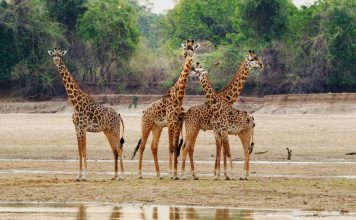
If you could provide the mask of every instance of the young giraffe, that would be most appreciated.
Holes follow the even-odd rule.
[[[157,177],[160,178],[160,173],[157,155],[157,151],[159,139],[163,128],[168,126],[169,142],[169,168],[170,170],[169,175],[172,179],[172,161],[174,156],[174,178],[177,178],[177,153],[179,136],[183,122],[183,113],[184,115],[182,104],[187,82],[187,78],[192,66],[192,60],[195,50],[199,47],[198,43],[194,45],[194,40],[187,40],[186,45],[183,45],[185,51],[184,56],[185,58],[184,67],[178,79],[175,84],[163,98],[151,104],[143,113],[142,120],[141,139],[140,139],[132,157],[132,160],[137,152],[140,148],[139,161],[139,170],[138,172],[139,178],[142,178],[142,164],[143,154],[148,137],[152,130],[153,138],[151,148],[154,160],[156,173]]]
[[[64,84],[68,96],[74,107],[74,112],[72,116],[73,124],[74,122],[78,142],[79,160],[79,173],[76,179],[78,181],[85,181],[87,177],[86,142],[86,132],[99,132],[103,131],[107,138],[111,146],[114,155],[115,165],[115,173],[112,179],[123,180],[123,145],[124,141],[123,137],[124,131],[124,124],[120,115],[114,109],[97,104],[91,96],[81,90],[67,68],[63,63],[62,58],[67,52],[60,49],[55,48],[54,51],[47,51],[53,58],[54,63],[57,67]],[[120,159],[120,177],[118,177],[118,156]],[[120,139],[120,128],[122,123],[122,135]],[[84,161],[84,171],[83,173],[82,165]]]
[[[245,160],[244,171],[241,176],[241,179],[246,179],[249,174],[249,164],[250,142],[252,148],[253,142],[254,121],[253,117],[246,113],[233,108],[230,103],[227,102],[218,95],[212,87],[208,77],[208,71],[198,66],[193,69],[191,74],[199,76],[200,81],[203,87],[204,92],[208,100],[206,104],[212,113],[210,121],[214,131],[216,142],[216,161],[214,174],[216,179],[220,177],[220,158],[221,146],[224,150],[224,156],[227,155],[230,159],[231,169],[232,165],[228,135],[231,134],[238,135],[243,145]],[[252,60],[248,65],[251,67],[259,68],[260,63]],[[225,156],[224,161],[225,175],[227,179],[226,163]],[[249,54],[253,52],[251,50]]]
[[[203,104],[189,108],[184,117],[186,132],[186,139],[183,145],[182,168],[182,178],[185,178],[185,162],[187,153],[189,152],[190,163],[191,167],[191,174],[194,179],[198,179],[195,174],[194,169],[194,164],[193,155],[195,143],[198,134],[201,128],[204,131],[213,129],[210,120],[212,116],[212,112],[207,105]],[[261,69],[263,68],[263,64],[259,60],[254,51],[249,51],[248,55],[245,58],[241,63],[237,71],[229,83],[218,95],[224,100],[231,105],[236,101],[240,94],[243,88],[251,69],[255,66]],[[255,62],[257,65],[250,65],[249,62]]]

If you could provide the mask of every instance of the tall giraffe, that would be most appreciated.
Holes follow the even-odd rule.
[[[86,132],[103,132],[106,136],[111,146],[114,155],[115,169],[113,180],[119,180],[123,179],[123,147],[124,141],[123,137],[124,131],[124,124],[120,115],[114,109],[97,104],[92,97],[80,89],[72,75],[63,63],[62,58],[66,53],[68,51],[63,51],[59,48],[55,48],[54,51],[48,51],[49,55],[53,57],[53,61],[57,67],[64,84],[65,89],[70,100],[74,107],[74,111],[72,118],[75,128],[78,142],[79,162],[79,173],[76,180],[81,181],[85,181],[87,177],[86,142]],[[118,158],[120,158],[120,177],[118,177]],[[122,125],[122,136],[120,137],[121,123]],[[84,173],[82,167],[84,161]]]
[[[187,78],[192,66],[192,59],[195,51],[199,46],[198,44],[194,44],[194,40],[187,40],[186,44],[183,46],[185,51],[184,56],[185,58],[184,67],[181,72],[178,79],[175,84],[163,98],[149,105],[147,109],[143,113],[142,120],[141,137],[132,157],[132,160],[137,152],[140,148],[139,161],[139,170],[138,172],[139,178],[142,178],[142,164],[143,154],[148,137],[152,130],[153,137],[151,147],[155,165],[156,174],[159,179],[160,177],[160,172],[158,163],[157,152],[160,136],[163,128],[168,126],[169,144],[169,170],[170,168],[169,176],[177,178],[177,155],[176,151],[178,144],[179,136],[183,122],[182,115],[184,114],[182,104],[187,82]],[[174,156],[174,174],[172,170],[173,158]]]
[[[190,163],[191,167],[191,172],[193,179],[198,179],[195,174],[194,169],[194,164],[193,155],[195,143],[198,134],[201,129],[205,131],[208,130],[212,130],[213,128],[210,120],[212,116],[212,112],[207,105],[203,104],[189,108],[184,117],[186,132],[186,139],[183,145],[182,168],[182,178],[185,178],[185,162],[187,153],[189,152]],[[218,95],[224,100],[231,105],[236,101],[240,94],[243,88],[249,74],[252,68],[257,68],[262,69],[263,65],[257,56],[255,52],[250,50],[241,63],[238,69],[232,79],[229,83]],[[251,64],[252,61],[255,64]]]

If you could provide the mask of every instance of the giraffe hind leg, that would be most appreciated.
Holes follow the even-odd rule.
[[[146,121],[142,121],[142,129],[141,142],[139,148],[139,163],[138,178],[141,179],[142,179],[142,165],[143,155],[147,141],[149,135],[153,127],[153,121],[148,120]]]
[[[249,175],[249,167],[250,147],[251,135],[249,130],[245,130],[247,131],[244,131],[239,134],[240,140],[241,140],[244,152],[244,167],[241,174],[240,179],[241,180],[247,180],[247,179]]]
[[[159,166],[158,161],[158,156],[157,151],[158,153],[158,147],[160,136],[161,136],[162,128],[157,126],[153,126],[152,131],[153,139],[152,137],[151,149],[154,160],[156,174],[157,178],[161,179]]]
[[[228,175],[227,168],[227,158],[229,159],[230,167],[230,172],[231,176],[233,172],[233,167],[232,160],[231,151],[229,143],[228,135],[225,135],[223,138],[222,142],[223,144],[223,149],[224,165],[224,175],[226,180],[230,180],[231,179]]]
[[[124,170],[123,167],[122,148],[120,147],[121,145],[119,141],[119,134],[114,133],[110,131],[104,131],[104,133],[108,140],[113,152],[114,158],[114,175],[112,179],[113,180],[122,180],[123,178],[123,174]],[[120,159],[120,177],[118,174],[118,159]]]

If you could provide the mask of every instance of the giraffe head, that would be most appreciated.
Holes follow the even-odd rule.
[[[49,55],[53,57],[53,60],[55,64],[58,64],[60,61],[62,56],[64,56],[67,52],[67,50],[62,51],[60,48],[56,48],[52,51],[48,50]]]
[[[198,77],[199,77],[200,80],[205,77],[208,73],[208,71],[206,69],[202,68],[202,67],[199,63],[198,61],[195,66],[192,66],[192,68],[190,72],[189,71],[189,75],[195,77],[193,76]]]
[[[194,44],[194,40],[190,40],[188,39],[185,44],[182,44],[182,48],[183,47],[185,52],[184,53],[184,58],[190,57],[191,59],[194,55],[194,53],[196,49],[201,45],[197,44]]]
[[[256,68],[263,69],[263,65],[261,61],[259,59],[254,51],[255,50],[249,50],[249,52],[247,56],[246,54],[246,58],[245,60],[248,67],[249,68]]]

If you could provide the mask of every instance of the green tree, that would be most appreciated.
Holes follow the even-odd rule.
[[[113,79],[111,69],[113,65],[118,65],[120,69],[131,56],[135,50],[139,40],[139,33],[136,21],[137,20],[137,16],[133,7],[125,0],[110,0],[102,1],[96,0],[98,1],[93,1],[88,4],[88,9],[78,21],[77,28],[77,32],[79,35],[93,46],[97,53],[98,58],[101,65],[101,75],[103,80],[110,83]]]
[[[227,35],[235,32],[232,22],[232,17],[237,1],[196,0],[192,1],[186,0],[181,0],[173,10],[169,11],[167,15],[162,20],[162,28],[163,36],[166,40],[170,40],[175,46],[180,44],[183,41],[189,38],[200,40],[207,40],[212,42],[217,45],[225,41]]]
[[[291,0],[249,0],[247,1],[243,0],[239,0],[234,14],[234,27],[241,32],[239,32],[241,38],[246,39],[250,38],[256,41],[263,40],[269,42],[273,40],[278,40],[287,33],[288,29],[288,17],[294,13],[298,9],[292,4]]]
[[[85,11],[86,8],[84,6],[86,0],[45,0],[49,12],[49,16],[53,18],[57,21],[63,24],[67,27],[69,31],[74,31],[78,17],[82,15]]]
[[[346,0],[336,1],[332,0],[330,1],[321,2],[321,6],[324,10],[325,14],[321,24],[325,33],[327,41],[327,46],[329,53],[329,57],[332,68],[328,80],[328,85],[335,91],[356,91],[356,71],[355,67],[356,61],[356,12],[355,14],[356,2]]]
[[[4,64],[6,73],[1,75],[5,75],[4,79],[16,79],[20,80],[23,94],[28,97],[41,98],[47,98],[52,96],[55,91],[55,75],[48,64],[50,61],[46,52],[48,48],[65,41],[63,37],[63,32],[57,23],[51,21],[48,16],[44,2],[40,0],[29,0],[27,1],[20,1],[10,4],[6,4],[2,3],[0,9],[0,23],[2,27],[0,33],[1,37],[4,41],[1,40],[0,47],[9,55],[4,55]],[[8,74],[11,70],[11,76]]]

